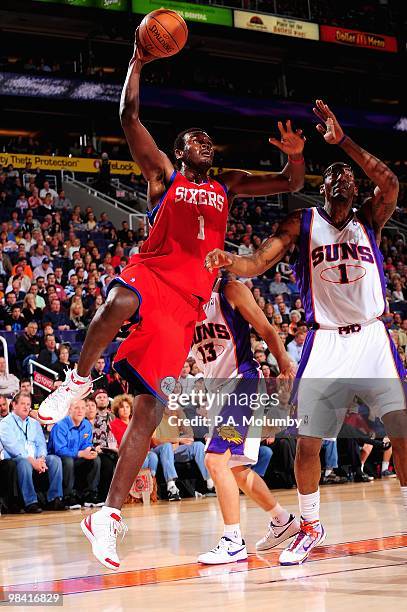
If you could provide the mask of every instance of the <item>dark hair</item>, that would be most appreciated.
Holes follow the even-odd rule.
[[[334,162],[327,168],[325,170],[323,174],[323,178],[325,179],[326,175],[336,166],[341,166],[347,168],[349,168],[353,173],[353,169],[348,163],[344,162]]]
[[[185,144],[185,136],[188,134],[202,133],[206,133],[204,129],[195,127],[191,127],[181,132],[176,136],[173,147],[174,155],[175,158],[175,151],[178,150],[184,150]],[[176,165],[180,161],[176,159]]]

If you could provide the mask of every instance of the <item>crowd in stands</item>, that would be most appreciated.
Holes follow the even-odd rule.
[[[37,513],[44,507],[56,510],[104,503],[116,463],[118,448],[132,412],[131,388],[111,367],[111,356],[126,333],[124,329],[96,363],[92,372],[96,390],[90,399],[73,405],[69,415],[49,431],[41,428],[35,417],[42,391],[31,389],[29,364],[33,360],[53,372],[49,381],[55,389],[78,358],[86,328],[97,310],[104,302],[109,284],[143,243],[145,227],[132,232],[127,223],[116,229],[105,212],[97,218],[91,207],[83,211],[58,188],[56,179],[32,168],[28,163],[24,169],[0,168],[0,333],[8,342],[9,362],[0,356],[0,496],[5,506]],[[192,489],[177,483],[195,483],[192,488],[204,494],[214,494],[214,488],[203,461],[204,444],[208,431],[203,427],[174,426],[168,422],[168,410],[153,437],[145,465],[160,480],[159,493],[161,498],[176,501]],[[353,478],[364,482],[376,475],[395,476],[389,468],[391,452],[380,422],[370,421],[368,407],[350,414],[346,426],[353,429],[354,435],[336,443],[324,445],[325,468],[321,482],[338,483]],[[294,362],[299,363],[307,329],[303,307],[288,256],[264,276],[245,281],[268,319],[276,328]],[[407,333],[407,253],[404,236],[385,231],[381,245],[388,284],[389,313],[383,317],[402,359],[406,363]],[[232,207],[227,235],[240,253],[251,253],[277,226],[282,212],[268,202],[238,200]],[[274,486],[294,486],[293,459],[295,452],[295,437],[285,430],[264,441],[255,470]],[[278,370],[276,360],[253,328],[251,338],[253,352],[271,389]],[[197,363],[189,357],[179,379],[179,392],[189,392],[205,385]],[[205,412],[205,406],[189,406],[184,411],[187,418]],[[367,474],[362,468],[372,450],[368,463],[375,460],[377,466]],[[289,396],[281,399],[281,404],[290,413]]]

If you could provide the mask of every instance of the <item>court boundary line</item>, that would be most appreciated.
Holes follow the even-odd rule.
[[[218,568],[218,572],[213,569],[213,576],[229,573],[239,573],[281,567],[278,562],[278,556],[281,550],[279,549],[267,554],[273,554],[273,560],[268,560],[265,555],[251,553],[246,561],[236,563],[228,565],[207,566],[196,563],[192,563],[164,566],[104,574],[98,574],[12,585],[5,585],[0,587],[0,596],[12,591],[49,591],[68,595],[153,585],[210,577],[201,574],[203,569]],[[407,547],[407,533],[396,536],[390,536],[340,543],[314,548],[313,557],[306,562],[310,563],[363,555],[390,550],[395,550]],[[396,565],[405,565],[407,561],[402,563]],[[224,568],[230,568],[227,573]],[[376,544],[375,549],[371,546]]]

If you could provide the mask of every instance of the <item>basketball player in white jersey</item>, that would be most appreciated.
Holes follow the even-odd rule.
[[[250,290],[242,282],[217,279],[210,300],[204,307],[206,319],[196,324],[192,352],[199,367],[203,371],[206,388],[213,398],[217,392],[222,398],[207,414],[211,425],[206,450],[205,463],[215,484],[218,499],[224,523],[224,533],[216,547],[198,558],[199,562],[209,564],[229,563],[247,559],[247,549],[240,530],[240,511],[239,488],[269,514],[270,522],[267,534],[255,545],[258,551],[271,549],[299,532],[299,522],[279,504],[261,477],[249,467],[257,462],[262,428],[250,423],[250,417],[263,417],[267,394],[259,364],[253,357],[250,341],[250,325],[260,334],[277,360],[281,378],[293,379],[296,368],[288,355],[280,338],[256,302]],[[263,403],[257,401],[263,392]],[[215,412],[218,419],[215,424]]]
[[[320,467],[319,454],[322,438],[337,437],[347,408],[355,393],[373,407],[383,422],[393,447],[395,467],[400,481],[404,506],[407,510],[407,413],[402,382],[405,372],[394,345],[379,317],[386,310],[385,281],[379,247],[382,229],[395,210],[399,188],[397,177],[384,163],[360,147],[345,134],[334,114],[323,101],[317,100],[314,112],[321,122],[316,127],[327,143],[341,147],[374,184],[374,191],[357,213],[352,207],[357,188],[352,167],[345,163],[333,163],[324,173],[321,191],[325,198],[324,207],[295,211],[281,222],[275,235],[266,240],[252,256],[239,256],[215,250],[208,254],[205,265],[209,268],[224,267],[238,275],[249,277],[257,276],[275,264],[296,244],[299,251],[295,269],[309,328],[297,375],[298,391],[298,418],[302,419],[299,434],[295,469],[301,515],[301,530],[295,540],[280,556],[280,563],[286,565],[299,564],[305,561],[312,549],[325,539],[325,533],[319,519],[319,488]]]

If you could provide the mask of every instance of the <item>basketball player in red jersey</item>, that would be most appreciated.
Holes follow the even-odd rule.
[[[92,544],[93,551],[98,560],[107,567],[117,569],[120,563],[116,551],[116,534],[125,528],[121,518],[121,509],[132,483],[146,456],[153,431],[160,422],[167,396],[172,390],[190,348],[196,322],[203,314],[202,305],[208,301],[216,275],[204,269],[203,262],[207,251],[223,247],[229,203],[236,195],[257,196],[298,190],[303,187],[304,171],[303,149],[304,141],[300,130],[293,131],[289,121],[284,128],[280,122],[281,142],[270,138],[270,142],[290,157],[282,173],[254,175],[243,171],[231,171],[223,174],[217,180],[207,177],[213,161],[214,149],[212,140],[203,130],[196,128],[186,130],[176,138],[174,150],[178,170],[158,147],[139,119],[139,83],[142,66],[152,59],[136,44],[122,93],[120,113],[123,127],[133,158],[139,165],[148,184],[150,234],[139,254],[132,257],[128,265],[110,285],[106,303],[96,314],[89,328],[76,371],[68,373],[65,383],[45,400],[39,410],[42,423],[52,423],[64,417],[72,401],[89,393],[92,386],[90,371],[98,357],[117,333],[125,320],[133,323],[129,337],[121,344],[114,361],[115,369],[135,386],[138,393],[134,405],[133,416],[120,447],[119,458],[106,503],[102,509],[82,522],[82,530]]]

